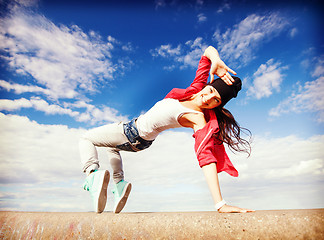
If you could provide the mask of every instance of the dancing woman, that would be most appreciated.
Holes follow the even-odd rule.
[[[241,137],[241,129],[230,112],[223,107],[226,103],[237,96],[242,84],[239,78],[231,76],[230,73],[237,74],[220,59],[218,52],[214,47],[210,46],[205,51],[200,60],[194,81],[187,89],[172,89],[163,100],[156,103],[149,111],[135,119],[125,123],[118,123],[110,124],[89,130],[80,140],[80,151],[83,170],[87,175],[83,188],[90,192],[96,212],[100,213],[104,211],[107,199],[107,191],[110,175],[108,170],[99,171],[99,162],[96,147],[106,147],[113,172],[115,204],[114,212],[119,213],[125,205],[131,190],[131,183],[125,181],[120,151],[130,151],[135,152],[143,150],[149,147],[161,132],[168,129],[184,127],[193,129],[195,141],[194,147],[199,164],[204,174],[217,210],[221,212],[249,212],[253,210],[228,205],[222,197],[219,184],[218,173],[224,171],[233,176],[237,177],[238,173],[225,152],[224,143],[237,152],[244,151],[249,153],[250,149],[249,142]],[[214,79],[214,73],[220,78]],[[211,77],[208,84],[209,72]]]

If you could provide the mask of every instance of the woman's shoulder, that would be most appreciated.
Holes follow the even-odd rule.
[[[206,124],[206,121],[204,115],[202,114],[191,112],[183,114],[179,120],[179,122],[182,126],[191,128],[195,131],[196,131],[203,128]]]

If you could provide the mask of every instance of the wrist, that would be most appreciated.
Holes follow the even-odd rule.
[[[220,59],[218,52],[214,47],[210,46],[205,50],[204,55],[205,56],[208,58],[212,61],[216,61]]]
[[[222,208],[226,203],[226,202],[223,198],[223,200],[215,204],[216,211],[217,210],[218,210]]]

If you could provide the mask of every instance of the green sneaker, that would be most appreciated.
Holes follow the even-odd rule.
[[[104,210],[106,205],[107,199],[107,189],[109,181],[110,175],[108,170],[100,171],[96,170],[87,177],[83,185],[84,190],[85,190],[89,191],[93,202],[95,211],[98,213],[102,213]]]
[[[122,180],[116,184],[115,185],[115,189],[112,191],[114,195],[115,199],[115,204],[114,213],[119,213],[124,207],[126,203],[132,187],[131,183],[129,183],[123,180]]]

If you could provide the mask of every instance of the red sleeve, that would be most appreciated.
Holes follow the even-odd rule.
[[[216,163],[217,173],[224,171],[227,172],[230,176],[236,177],[238,176],[238,172],[235,168],[227,155],[223,144],[218,144],[214,137],[211,137],[197,156],[198,161],[200,167],[213,163]]]
[[[210,120],[204,128],[197,131],[192,135],[195,139],[195,146],[194,146],[196,154],[200,168],[211,163],[216,163],[217,171],[218,173],[224,171],[230,175],[234,177],[238,177],[238,172],[233,165],[228,156],[225,150],[224,145],[217,140],[213,135],[218,127],[216,124],[215,120]]]
[[[217,172],[221,172],[224,171],[228,173],[230,175],[234,177],[238,177],[238,172],[230,160],[225,150],[225,148],[223,144],[220,144],[220,145],[216,143],[214,146],[213,151],[213,155],[217,160],[218,158],[217,165]]]
[[[197,69],[195,78],[191,84],[187,89],[181,89],[175,88],[170,91],[165,98],[167,98],[182,99],[180,100],[186,99],[199,92],[207,83],[209,75],[209,71],[211,66],[211,62],[207,57],[203,56],[202,56],[199,62],[198,69]]]
[[[211,65],[211,61],[205,56],[202,56],[199,62],[198,69],[197,69],[195,78],[190,86],[190,87],[187,88],[187,91],[191,91],[194,89],[198,92],[206,85],[208,81],[209,73]]]
[[[201,149],[197,155],[198,163],[199,161],[199,166],[202,167],[211,163],[217,163],[217,160],[213,153],[214,144],[213,143],[212,138],[204,145],[203,149]]]

